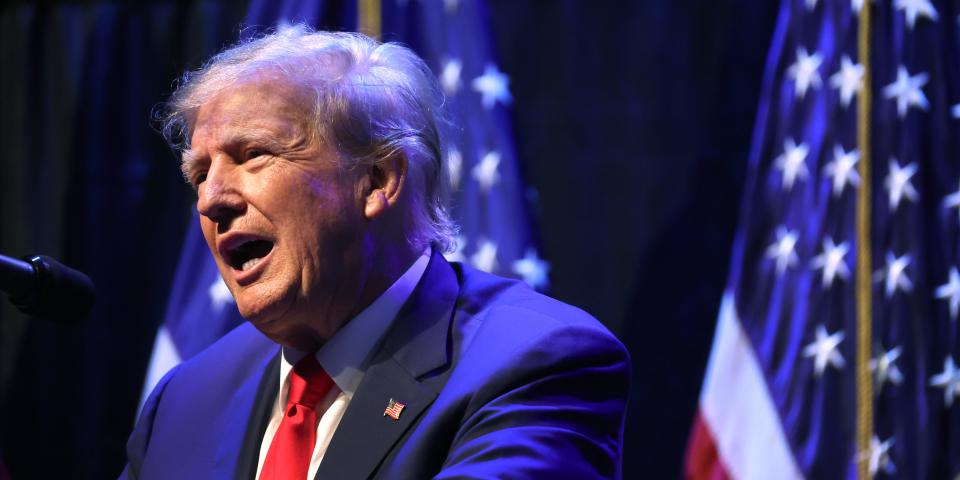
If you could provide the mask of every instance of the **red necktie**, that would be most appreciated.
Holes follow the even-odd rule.
[[[289,377],[290,381],[288,399],[284,416],[270,446],[261,471],[260,480],[279,480],[306,479],[316,440],[318,419],[317,405],[331,388],[333,382],[311,353],[295,364]]]

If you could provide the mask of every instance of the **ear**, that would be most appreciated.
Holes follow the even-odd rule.
[[[408,163],[406,157],[401,153],[397,153],[391,156],[381,160],[370,167],[367,173],[368,189],[366,193],[364,214],[368,220],[372,220],[397,203],[400,197],[406,176]]]

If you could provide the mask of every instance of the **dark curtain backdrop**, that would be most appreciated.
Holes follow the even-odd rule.
[[[633,357],[633,382],[625,451],[626,478],[677,478],[726,274],[764,57],[773,27],[775,5],[743,0],[685,0],[665,2],[495,0],[488,9],[501,69],[510,75],[518,155],[536,207],[544,256],[552,261],[553,296],[593,312],[625,342]],[[180,179],[176,160],[151,125],[151,109],[171,91],[174,79],[241,35],[238,25],[248,12],[245,3],[222,1],[120,3],[63,1],[4,4],[0,18],[0,253],[18,256],[40,251],[90,274],[99,290],[97,306],[87,322],[66,325],[27,319],[4,303],[0,308],[0,458],[13,478],[113,478],[120,472],[154,334],[161,317],[193,197]]]

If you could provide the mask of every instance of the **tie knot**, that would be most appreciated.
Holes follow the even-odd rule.
[[[297,404],[312,408],[316,405],[329,390],[333,384],[332,380],[318,363],[314,355],[309,354],[295,364],[290,375],[290,385],[287,405]]]

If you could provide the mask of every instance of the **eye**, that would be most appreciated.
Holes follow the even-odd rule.
[[[270,153],[265,150],[261,149],[254,148],[247,150],[246,155],[246,160],[251,160],[261,156],[267,155]]]
[[[199,172],[194,174],[191,183],[196,190],[206,179],[207,177],[207,172]]]

